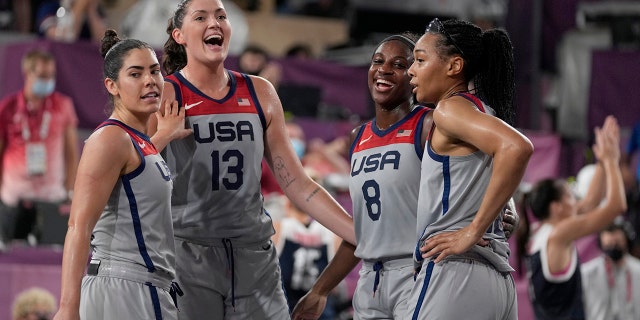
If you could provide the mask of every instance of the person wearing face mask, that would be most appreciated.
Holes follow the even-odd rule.
[[[39,49],[35,49],[26,53],[21,61],[24,80],[24,86],[22,90],[4,98],[0,103],[0,157],[2,165],[0,167],[0,222],[2,240],[5,242],[14,238],[25,238],[31,231],[35,218],[34,209],[28,205],[32,201],[59,202],[70,201],[78,160],[77,125],[78,121],[73,102],[71,98],[55,91],[56,64],[54,56],[47,52]]]
[[[640,270],[640,260],[629,254],[629,248],[635,237],[635,233],[630,223],[619,217],[610,225],[599,233],[598,244],[604,254],[581,265],[581,271],[583,286],[583,291],[586,320],[606,319],[640,319]]]

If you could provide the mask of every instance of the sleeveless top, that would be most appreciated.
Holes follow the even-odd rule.
[[[123,175],[119,178],[93,231],[91,244],[93,251],[93,258],[110,260],[141,265],[146,267],[149,272],[163,271],[175,277],[175,250],[169,200],[172,188],[171,174],[165,162],[147,136],[117,120],[109,119],[102,123],[98,128],[111,125],[118,126],[128,133],[135,148],[142,158],[141,164],[133,171]]]
[[[172,210],[175,233],[177,237],[205,243],[212,243],[225,238],[235,240],[242,243],[253,243],[269,239],[274,232],[271,219],[263,208],[263,201],[260,188],[261,166],[264,153],[264,133],[266,129],[266,121],[251,80],[248,75],[226,70],[230,80],[230,89],[226,96],[219,100],[207,96],[177,72],[164,79],[174,87],[178,103],[185,111],[187,127],[194,129],[193,136],[171,142],[165,150],[165,158],[174,176],[175,187],[172,196]]]
[[[482,201],[492,173],[493,165],[493,158],[479,150],[470,154],[462,156],[450,156],[437,154],[432,148],[429,140],[422,161],[421,176],[418,207],[417,228],[419,240],[415,250],[415,259],[420,263],[423,259],[419,252],[419,248],[429,237],[444,231],[455,231],[469,225],[474,218]],[[502,228],[502,212],[483,235],[484,239],[490,240],[490,245],[483,247],[476,245],[470,248],[464,255],[478,257],[492,265],[500,272],[509,272],[513,271],[508,262],[510,250]],[[494,115],[494,111],[473,95],[464,93],[459,95],[471,101],[480,111]]]
[[[553,226],[549,224],[543,224],[536,232],[532,238],[529,253],[526,259],[529,284],[529,292],[536,318],[541,320],[548,319],[585,319],[580,268],[580,264],[577,252],[574,246],[569,267],[561,273],[557,274],[553,274],[548,270],[547,255],[547,245],[549,236],[553,230]]]
[[[357,244],[355,256],[367,260],[375,260],[411,257],[413,246],[416,240],[415,234],[406,231],[415,228],[422,154],[421,137],[424,119],[429,109],[418,106],[401,120],[385,130],[377,129],[375,119],[361,126],[351,146],[350,153],[351,170],[349,186],[353,207],[353,215]]]

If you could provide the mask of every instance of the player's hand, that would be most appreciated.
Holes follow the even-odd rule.
[[[450,255],[460,254],[466,251],[474,245],[479,244],[477,245],[485,246],[489,244],[489,241],[483,239],[476,235],[468,225],[467,227],[454,231],[440,233],[426,240],[424,244],[420,249],[423,258],[435,258],[434,262],[437,263],[441,261]]]
[[[157,133],[161,131],[163,136],[167,137],[169,141],[176,139],[181,139],[193,133],[193,130],[185,128],[185,112],[178,107],[178,102],[174,100],[175,101],[165,101],[163,106],[156,112],[157,122]]]
[[[620,138],[620,129],[616,118],[610,115],[606,117],[605,121],[602,127],[595,127],[595,143],[592,149],[597,159],[601,161],[612,161],[618,164],[620,157],[620,148],[619,144]]]
[[[507,206],[504,213],[502,223],[502,227],[506,238],[509,239],[514,232],[518,227],[520,219],[514,207],[513,209]]]
[[[291,316],[292,320],[314,320],[319,319],[323,312],[325,308],[327,300],[327,296],[317,294],[312,291],[310,291],[300,299],[294,308]]]

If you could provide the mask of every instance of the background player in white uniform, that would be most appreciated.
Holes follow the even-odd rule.
[[[146,134],[149,116],[159,109],[163,85],[159,63],[152,48],[146,43],[131,39],[120,41],[114,31],[107,31],[102,42],[102,54],[105,58],[104,65],[105,86],[112,98],[114,107],[110,117],[86,140],[75,184],[76,192],[72,202],[70,219],[64,247],[60,308],[54,319],[177,319],[177,310],[171,293],[173,287],[175,257],[170,209],[171,175],[165,163]],[[158,117],[163,131],[167,133],[167,137],[182,137],[190,132],[184,128],[184,116],[177,114],[178,108],[166,103],[164,115]],[[89,251],[90,238],[93,254],[87,277],[83,277]]]
[[[421,267],[411,294],[410,305],[413,311],[403,319],[464,319],[471,314],[477,319],[517,319],[517,311],[515,286],[508,261],[509,249],[500,224],[500,212],[517,188],[533,149],[530,141],[507,123],[513,110],[512,99],[514,88],[512,47],[506,32],[496,29],[485,31],[468,22],[456,20],[441,21],[434,19],[416,44],[413,63],[409,70],[417,99],[420,103],[432,103],[436,105],[433,114],[433,127],[422,161],[417,229],[419,240],[416,250],[416,258]],[[470,81],[473,92],[495,110],[495,117],[475,95],[468,94]]]
[[[181,302],[181,319],[285,319],[290,316],[281,282],[277,254],[269,239],[274,233],[271,219],[264,209],[260,192],[261,160],[266,158],[282,190],[296,206],[346,240],[355,243],[352,219],[323,188],[306,175],[288,139],[282,107],[274,88],[266,79],[225,70],[224,63],[228,53],[231,27],[221,0],[182,0],[168,26],[170,37],[165,46],[163,66],[168,74],[164,99],[176,99],[185,111],[188,126],[194,130],[193,138],[173,141],[166,149],[167,163],[176,177],[172,203],[177,255],[177,275],[185,294]],[[155,134],[154,141],[162,149],[164,137]]]
[[[581,276],[577,251],[574,242],[580,238],[599,231],[613,221],[615,217],[624,212],[627,204],[622,177],[619,166],[620,151],[619,138],[619,127],[614,117],[608,116],[602,128],[596,128],[595,132],[596,142],[592,149],[598,161],[589,189],[583,200],[577,201],[565,181],[558,179],[546,179],[538,182],[526,196],[524,202],[538,221],[537,227],[532,228],[533,235],[529,241],[529,223],[523,223],[525,234],[518,238],[519,244],[519,252],[526,252],[527,274],[529,281],[531,302],[537,319],[585,319]]]

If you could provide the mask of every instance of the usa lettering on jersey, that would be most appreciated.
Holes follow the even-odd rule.
[[[216,138],[220,141],[224,142],[231,141],[255,141],[254,129],[252,123],[249,121],[239,121],[235,122],[231,121],[221,121],[217,122],[209,122],[207,128],[201,128],[200,123],[194,123],[193,126],[195,140],[200,143],[212,143]]]
[[[389,169],[398,170],[400,165],[401,153],[395,150],[391,150],[383,153],[376,153],[366,156],[354,158],[353,163],[351,167],[351,176],[354,177],[363,172],[367,173],[372,172],[379,170]]]

